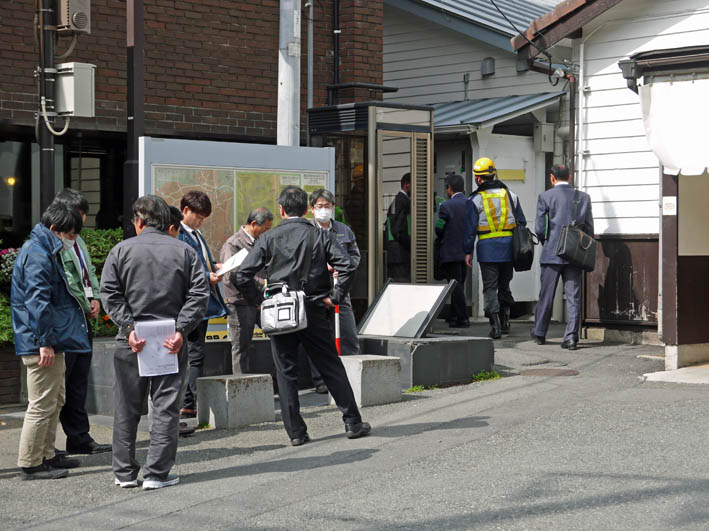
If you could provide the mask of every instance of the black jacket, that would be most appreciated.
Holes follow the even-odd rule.
[[[265,267],[268,285],[285,282],[293,290],[301,290],[301,280],[305,263],[306,251],[311,242],[314,241],[310,271],[307,281],[302,288],[310,301],[319,301],[329,296],[335,304],[341,302],[347,294],[356,268],[352,263],[348,254],[337,241],[331,231],[324,231],[314,226],[304,218],[287,218],[276,227],[261,235],[256,241],[254,246],[237,271],[236,276],[236,285],[246,299],[258,305],[259,294],[253,282],[254,276]],[[331,276],[327,267],[328,262],[338,273],[337,287],[331,287]]]
[[[403,191],[399,191],[389,206],[387,212],[387,222],[385,228],[385,245],[387,252],[387,263],[403,263],[408,264],[410,260],[411,237],[410,232],[411,200]]]

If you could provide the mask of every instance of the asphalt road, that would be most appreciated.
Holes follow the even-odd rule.
[[[404,395],[401,403],[365,408],[362,415],[374,426],[372,436],[351,441],[345,438],[337,409],[324,405],[304,408],[312,443],[292,448],[279,421],[236,431],[200,431],[193,437],[181,440],[176,471],[183,481],[177,486],[150,492],[114,487],[109,455],[82,457],[83,465],[64,480],[21,482],[15,463],[21,420],[0,412],[6,426],[0,428],[0,528],[35,527],[45,529],[306,529],[310,530],[577,529],[709,529],[707,434],[709,387],[642,382],[641,374],[663,369],[660,347],[585,343],[576,353],[559,349],[559,340],[540,347],[527,340],[528,326],[514,322],[513,335],[495,343],[497,369],[507,376],[498,380]],[[91,431],[100,442],[110,441],[110,429],[96,420]],[[144,459],[147,433],[141,432],[138,460]],[[482,335],[487,328],[479,323],[465,333]],[[557,369],[579,372],[572,376],[553,376]],[[553,369],[536,375],[519,374],[532,369]],[[316,404],[321,395],[309,395],[306,400]]]

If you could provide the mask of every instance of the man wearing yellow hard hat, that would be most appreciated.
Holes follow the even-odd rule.
[[[515,303],[509,286],[513,276],[512,231],[518,224],[526,225],[526,220],[518,196],[507,189],[506,185],[497,179],[497,171],[491,159],[484,157],[476,160],[473,171],[475,181],[478,186],[475,192],[468,198],[466,208],[466,224],[464,240],[465,261],[468,267],[472,267],[472,257],[476,238],[478,242],[476,249],[483,282],[484,311],[490,321],[491,329],[489,336],[494,339],[500,338],[503,332],[510,332],[510,308]]]

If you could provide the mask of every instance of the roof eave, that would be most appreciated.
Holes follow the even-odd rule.
[[[414,1],[408,0],[384,0],[385,4],[409,13],[434,23],[508,52],[514,52],[510,41],[511,33],[504,34],[482,25],[464,19],[452,13],[444,12]]]
[[[517,54],[517,71],[528,70],[534,58],[562,40],[581,30],[587,24],[608,10],[621,2],[623,0],[565,0],[549,12],[532,22],[527,29],[524,35],[517,35],[511,39],[511,45]]]

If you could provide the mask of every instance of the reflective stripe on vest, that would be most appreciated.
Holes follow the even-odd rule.
[[[515,229],[516,223],[507,223],[508,211],[510,210],[509,197],[506,191],[505,190],[495,193],[484,191],[480,192],[483,207],[490,232],[478,233],[478,240],[503,237],[512,237],[511,229]],[[497,214],[493,199],[499,199],[501,209],[499,219],[499,225],[494,224]]]

